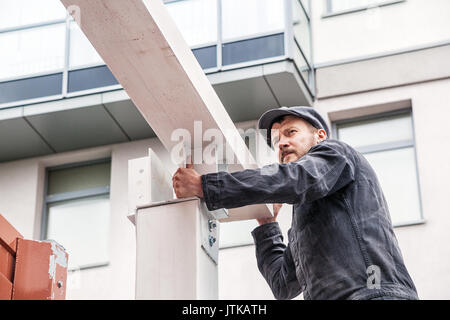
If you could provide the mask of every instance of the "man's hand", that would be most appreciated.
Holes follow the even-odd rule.
[[[258,221],[259,225],[261,225],[272,222],[275,222],[279,212],[283,204],[273,204],[273,217],[269,218],[255,219]]]
[[[203,199],[203,192],[202,187],[201,176],[193,168],[193,164],[187,164],[185,168],[179,168],[174,174],[172,179],[173,183],[173,187],[177,198],[183,198],[196,196]]]

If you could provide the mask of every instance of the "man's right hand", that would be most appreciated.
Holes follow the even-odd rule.
[[[267,218],[255,219],[258,221],[259,225],[261,225],[272,222],[275,222],[279,212],[283,204],[273,204],[273,217],[269,218]]]

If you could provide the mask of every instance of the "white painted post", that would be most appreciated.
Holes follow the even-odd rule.
[[[217,226],[209,231],[207,217],[199,199],[179,199],[160,205],[151,205],[137,209],[136,218],[137,252],[136,267],[136,299],[218,299],[218,283],[217,254],[215,260],[207,254],[206,248],[213,252],[218,252],[218,223],[213,220]],[[205,249],[204,236],[207,242]]]
[[[173,199],[172,184],[171,178],[164,166],[153,151],[149,148],[149,157],[129,160],[129,202],[130,220],[136,225],[136,299],[218,299],[218,273],[217,269],[218,259],[219,228],[218,217],[226,217],[226,213],[223,209],[212,212],[208,211],[203,201],[195,197],[183,199]],[[210,166],[209,170],[215,170],[214,166]],[[206,168],[202,166],[198,170]]]

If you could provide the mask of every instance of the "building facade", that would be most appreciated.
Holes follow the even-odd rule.
[[[449,134],[445,128],[450,111],[450,3],[445,0],[398,0],[394,1],[340,0],[183,0],[164,3],[237,127],[254,130],[259,115],[271,108],[283,106],[308,105],[315,107],[328,121],[333,130],[331,138],[344,140],[365,155],[376,171],[388,202],[394,229],[408,269],[422,299],[449,299],[450,250],[444,245],[450,238],[447,231],[450,221],[446,197],[446,181],[450,180],[450,152],[446,147]],[[169,155],[112,74],[73,20],[58,1],[6,0],[0,3],[0,167],[0,212],[28,239],[56,239],[70,252],[67,299],[133,299],[135,279],[135,229],[127,218],[127,160],[147,155],[148,148],[152,148],[174,173],[176,168]],[[224,299],[273,299],[273,295],[257,269],[251,230],[257,226],[256,220],[221,224],[219,263],[219,298]],[[292,207],[284,205],[278,219],[284,233],[289,229]],[[251,135],[245,137],[252,152],[254,148]]]

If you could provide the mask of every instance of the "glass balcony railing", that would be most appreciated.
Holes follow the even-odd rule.
[[[290,15],[293,35],[294,48],[291,55],[303,79],[306,83],[311,93],[315,92],[314,83],[314,77],[312,55],[312,43],[311,24],[309,7],[310,9],[310,0],[290,0],[291,4],[291,10],[292,14]]]
[[[0,5],[0,109],[12,106],[117,89],[121,87],[76,23],[68,16],[59,0],[42,0],[38,6],[36,0],[1,0]],[[164,2],[170,14],[206,74],[219,71],[289,59],[293,60],[309,90],[313,92],[309,0],[173,0]]]

